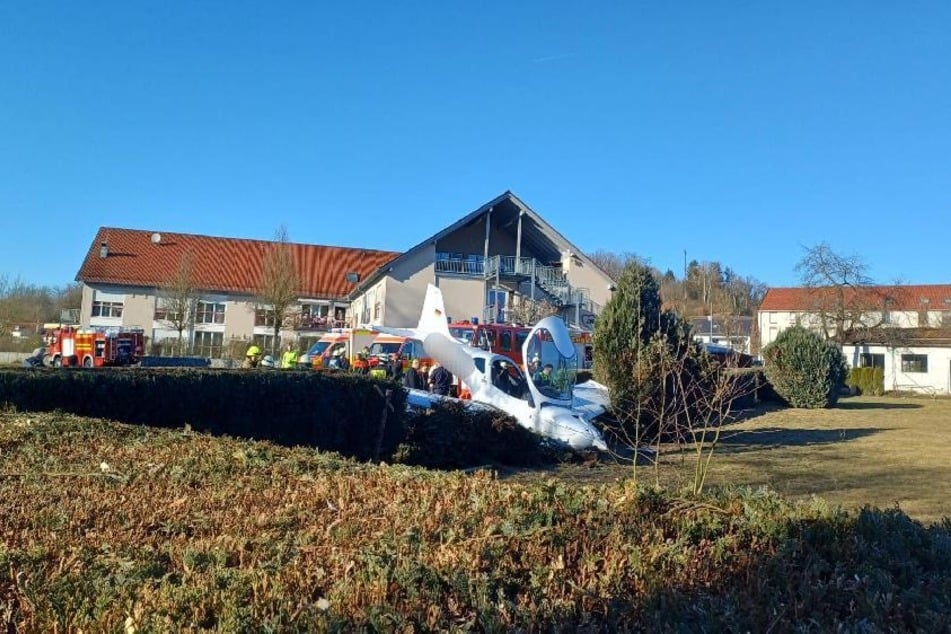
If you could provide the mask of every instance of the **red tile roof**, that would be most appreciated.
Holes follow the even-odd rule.
[[[158,244],[152,242],[153,231],[100,227],[75,279],[82,282],[151,287],[167,286],[175,275],[183,256],[190,253],[193,259],[194,286],[202,290],[253,294],[258,286],[266,253],[276,243],[266,241],[161,232]],[[355,286],[345,278],[348,272],[357,272],[361,281],[400,253],[364,249],[290,243],[294,261],[303,283],[300,293],[302,297],[321,298],[345,297]],[[100,246],[104,241],[108,247],[108,257],[100,257]]]
[[[858,289],[846,288],[844,300],[848,306],[867,306],[871,309],[883,307],[887,298],[889,310],[951,310],[951,284],[946,285],[902,285],[862,287]],[[811,288],[799,287],[785,288],[769,288],[759,307],[759,311],[805,311],[816,310],[824,304],[831,306],[835,300],[836,289],[832,287]]]

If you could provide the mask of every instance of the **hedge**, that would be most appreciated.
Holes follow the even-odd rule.
[[[876,395],[880,395],[884,394],[884,372],[883,368],[877,367],[856,367],[851,369],[846,384],[851,387],[855,387],[860,394]]]

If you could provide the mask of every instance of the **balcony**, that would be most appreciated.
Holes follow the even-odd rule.
[[[451,254],[443,252],[436,253],[435,268],[435,272],[440,273],[478,277],[483,277],[484,267],[484,259],[482,256],[472,255]]]

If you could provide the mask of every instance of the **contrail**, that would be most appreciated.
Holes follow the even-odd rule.
[[[543,63],[563,59],[568,58],[574,56],[574,53],[566,53],[562,54],[558,54],[534,58],[530,61],[533,63]]]

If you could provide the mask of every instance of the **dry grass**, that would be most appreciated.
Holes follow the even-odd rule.
[[[767,486],[793,499],[806,499],[815,496],[853,510],[868,505],[885,508],[897,505],[909,516],[928,524],[951,514],[951,399],[885,397],[853,397],[841,400],[837,408],[827,410],[767,409],[725,429],[711,465],[707,485]],[[693,453],[678,454],[676,448],[667,448],[656,472],[652,467],[638,467],[638,477],[650,482],[656,477],[660,483],[674,489],[681,488],[693,477]],[[630,465],[601,464],[593,466],[568,466],[559,468],[560,475],[571,480],[606,481],[630,476]],[[520,472],[514,479],[532,479],[540,472]]]
[[[632,485],[575,486],[553,479],[527,483],[498,480],[488,472],[462,473],[360,463],[310,449],[119,424],[55,413],[0,412],[0,631],[45,632],[298,631],[947,631],[951,596],[949,524],[926,530],[899,512],[836,513],[821,504],[792,505],[777,496],[741,490],[691,500]],[[873,438],[884,425],[861,421],[861,407],[819,414],[859,416],[827,429],[846,431],[838,442],[806,416],[787,444],[813,437],[815,449]],[[762,433],[732,436],[718,465],[744,472],[740,457],[768,457],[769,445],[755,444],[794,413],[777,412],[743,424]]]

